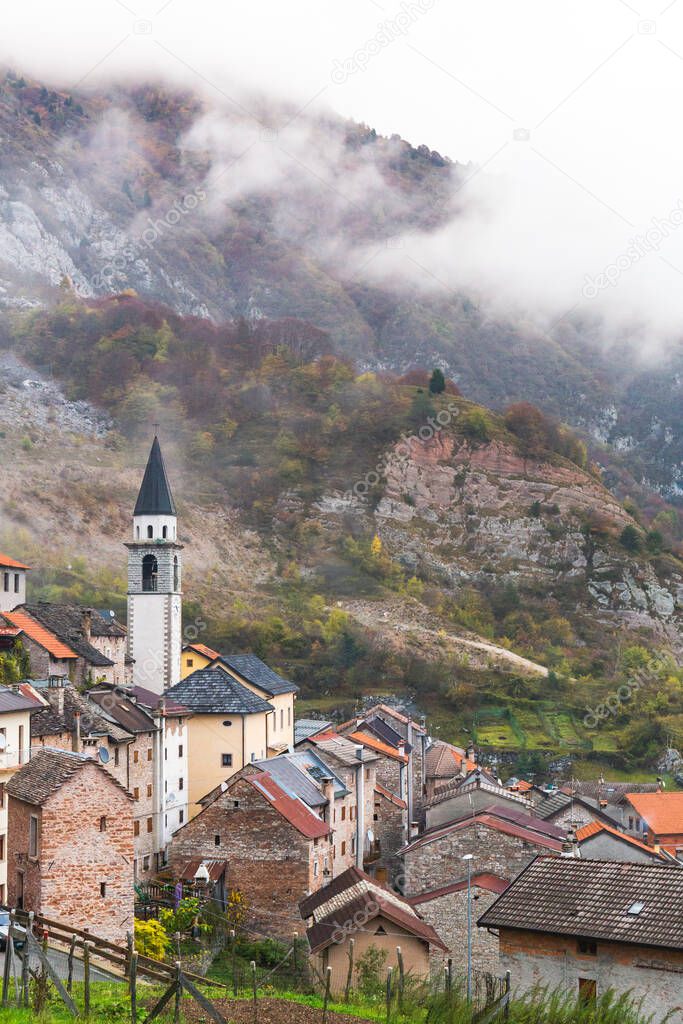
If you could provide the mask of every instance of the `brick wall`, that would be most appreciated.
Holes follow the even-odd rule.
[[[683,952],[666,949],[641,947],[624,943],[597,942],[597,956],[579,954],[576,938],[558,937],[536,933],[501,929],[500,939],[501,969],[511,971],[513,992],[528,991],[538,984],[552,988],[561,988],[574,995],[578,994],[579,978],[597,982],[598,997],[611,987],[618,995],[630,991],[633,1002],[643,999],[639,1014],[643,1020],[663,1020],[667,1013],[674,1011],[669,1020],[673,1023],[683,1019]]]
[[[82,768],[39,808],[9,797],[8,859],[8,901],[16,906],[18,895],[18,871],[24,872],[24,907],[92,932],[111,941],[123,941],[133,926],[133,831],[130,799],[93,763]],[[37,858],[29,858],[29,825],[32,814],[39,818],[39,845]],[[100,820],[106,817],[106,829],[100,831]]]
[[[425,843],[403,854],[405,895],[413,895],[451,884],[455,875],[461,875],[460,865],[464,854],[474,854],[473,871],[480,872],[488,871],[506,879],[512,879],[538,854],[551,852],[544,846],[500,832],[482,823],[478,822]]]
[[[303,925],[298,909],[298,902],[311,891],[315,891],[328,879],[323,872],[331,862],[329,841],[326,837],[316,841],[306,838],[274,809],[267,800],[242,778],[236,778],[228,790],[174,835],[170,849],[170,868],[176,878],[185,862],[197,857],[226,860],[228,864],[227,887],[240,890],[246,898],[249,929],[263,934],[290,937],[293,931],[302,932]]]

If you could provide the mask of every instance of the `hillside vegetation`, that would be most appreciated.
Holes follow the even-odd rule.
[[[428,712],[435,731],[452,740],[472,731],[484,747],[521,754],[524,764],[571,753],[577,766],[604,758],[626,771],[649,766],[669,737],[683,737],[683,675],[677,667],[682,566],[662,535],[652,537],[606,489],[573,433],[529,406],[517,404],[502,417],[468,400],[448,380],[432,383],[427,371],[400,377],[358,371],[349,360],[332,354],[327,334],[297,320],[219,323],[184,317],[130,294],[86,302],[66,288],[55,310],[15,314],[4,344],[39,369],[49,366],[74,409],[97,407],[108,415],[60,430],[60,407],[25,416],[19,410],[21,387],[5,386],[4,439],[8,483],[3,494],[1,544],[35,563],[34,593],[124,609],[122,546],[152,424],[159,423],[180,506],[182,538],[187,545],[186,622],[200,621],[203,639],[220,647],[254,649],[301,684],[301,706],[327,713],[352,709],[363,694],[405,693]],[[595,720],[586,715],[627,684],[630,695]]]
[[[296,318],[327,334],[334,351],[355,359],[362,368],[400,373],[438,365],[474,400],[502,412],[511,403],[530,401],[586,434],[622,498],[630,497],[681,540],[681,524],[648,489],[678,502],[683,445],[681,402],[683,350],[675,343],[660,360],[644,364],[626,343],[607,347],[598,326],[568,315],[550,335],[528,323],[490,314],[474,296],[452,290],[421,268],[402,241],[412,233],[437,231],[448,222],[458,260],[458,221],[467,204],[466,179],[476,170],[397,137],[383,138],[369,127],[255,96],[243,97],[242,109],[156,82],[85,93],[44,86],[13,69],[0,76],[0,128],[3,138],[3,177],[0,192],[0,315],[55,301],[61,281],[68,279],[81,297],[96,297],[131,288],[148,302],[162,302],[179,314],[222,321]],[[374,273],[389,249],[400,271],[395,275]]]

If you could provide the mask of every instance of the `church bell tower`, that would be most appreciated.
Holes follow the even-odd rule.
[[[160,694],[180,680],[182,609],[181,574],[181,545],[177,540],[177,515],[158,438],[155,435],[133,515],[133,540],[127,543],[128,553],[128,653],[134,659],[133,684]]]

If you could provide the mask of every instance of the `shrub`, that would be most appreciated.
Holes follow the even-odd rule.
[[[459,422],[462,432],[469,438],[483,442],[490,441],[492,434],[492,423],[490,418],[483,410],[475,409],[465,414]]]
[[[444,392],[446,384],[443,372],[439,368],[435,368],[432,373],[429,383],[429,391],[433,394],[440,394]]]
[[[139,954],[158,960],[164,960],[170,945],[170,939],[163,925],[157,920],[144,921],[136,919],[134,925],[135,946]]]
[[[633,526],[629,524],[624,527],[621,533],[619,539],[622,546],[627,550],[634,553],[640,551],[641,547],[641,539],[638,530]]]

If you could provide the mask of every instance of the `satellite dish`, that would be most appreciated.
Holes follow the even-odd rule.
[[[99,759],[103,764],[107,764],[110,759],[110,755],[108,750],[105,746],[100,746],[98,750],[98,755]]]
[[[166,804],[169,806],[174,804],[176,800],[176,797],[174,793],[172,793],[167,796],[166,800]]]

